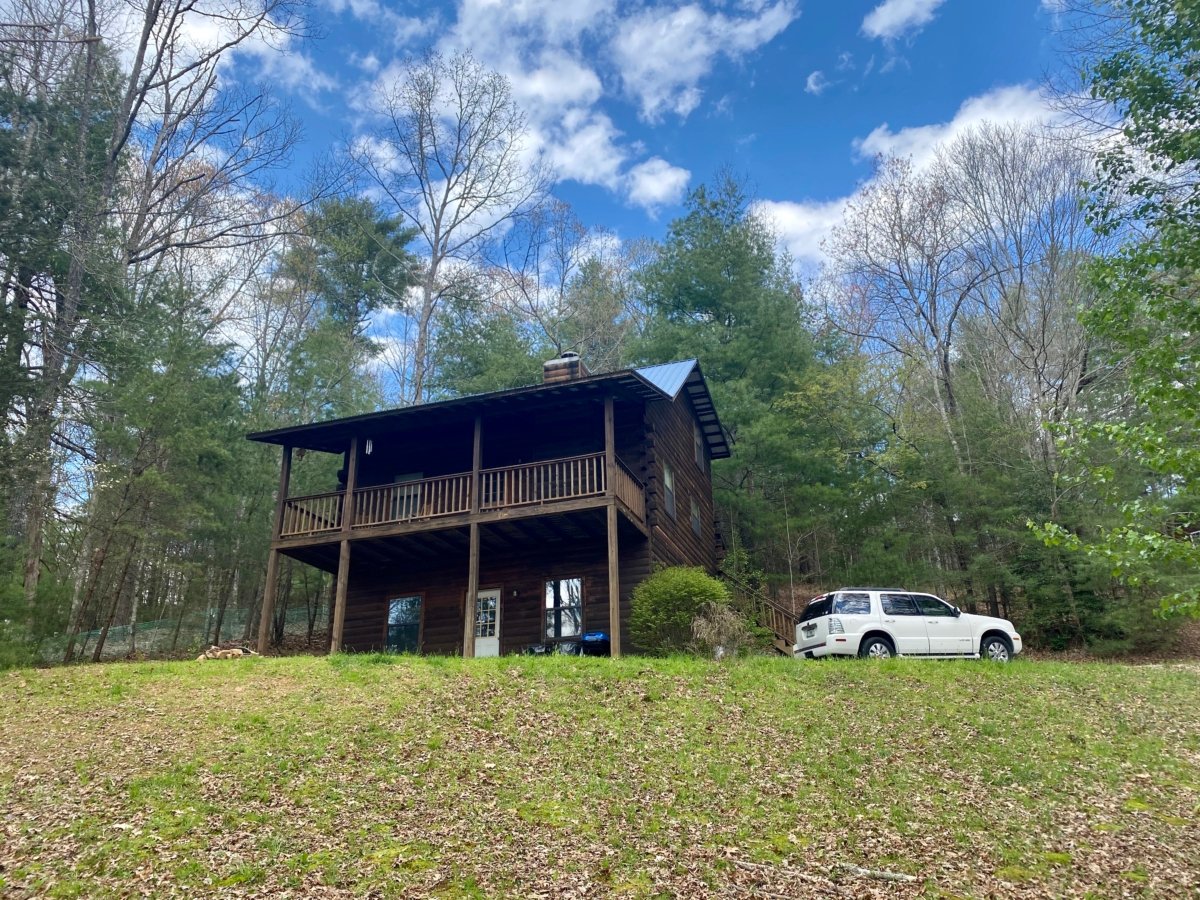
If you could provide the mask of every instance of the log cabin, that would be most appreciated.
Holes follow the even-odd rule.
[[[280,555],[286,555],[336,576],[329,652],[382,650],[472,656],[500,655],[593,638],[615,656],[630,648],[628,627],[632,589],[659,564],[716,567],[717,543],[710,475],[711,461],[728,457],[731,451],[700,368],[695,359],[593,375],[575,353],[545,362],[542,384],[251,434],[248,439],[282,446],[282,464],[258,639],[259,653],[268,649]],[[288,496],[293,452],[335,453],[343,458],[336,489],[315,495]]]

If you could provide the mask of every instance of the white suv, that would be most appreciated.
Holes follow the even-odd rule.
[[[814,598],[807,606],[796,627],[794,655],[811,658],[833,655],[883,657],[898,655],[943,658],[983,658],[1005,663],[1023,650],[1021,637],[1009,620],[965,613],[933,595],[896,589],[846,588]]]

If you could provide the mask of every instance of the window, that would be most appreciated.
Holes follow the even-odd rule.
[[[486,593],[481,592],[475,605],[476,614],[475,633],[475,638],[495,638],[498,634],[498,596],[494,593]]]
[[[702,524],[699,502],[693,497],[690,502],[691,518],[691,524],[693,532],[697,537],[701,537]]]
[[[904,616],[920,616],[920,611],[912,597],[907,594],[886,594],[881,594],[882,611],[885,615]]]
[[[869,615],[871,611],[870,595],[865,593],[838,593],[835,598],[833,609],[833,614],[854,615]]]
[[[694,450],[694,454],[696,463],[701,470],[705,470],[705,446],[702,432],[698,423],[693,422]]]
[[[390,599],[388,603],[387,636],[387,649],[397,652],[419,652],[419,645],[422,599],[421,595],[409,595]]]
[[[676,518],[676,509],[675,476],[672,466],[668,463],[664,462],[663,473],[664,471],[664,503],[667,513],[672,519]]]
[[[811,601],[802,614],[800,621],[804,622],[830,614],[832,602],[832,597],[824,596]]]
[[[583,621],[582,582],[581,578],[567,578],[547,581],[545,585],[545,632],[547,640],[557,640],[577,637],[581,634]]]
[[[915,595],[914,598],[919,606],[923,615],[933,617],[953,617],[953,611],[950,606],[939,599],[929,595]]]

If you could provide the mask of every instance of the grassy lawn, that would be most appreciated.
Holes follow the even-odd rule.
[[[806,662],[761,658],[727,665],[691,660],[516,658],[471,661],[393,657],[343,657],[105,665],[0,675],[0,895],[68,897],[189,896],[449,897],[534,896],[1102,896],[1195,897],[1200,889],[1200,670],[1193,666],[1143,667],[1054,663]],[[838,866],[847,864],[915,876],[902,883],[866,878]]]

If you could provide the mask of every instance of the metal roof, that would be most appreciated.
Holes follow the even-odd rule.
[[[681,389],[686,389],[712,457],[717,459],[730,457],[730,448],[697,361],[693,359],[594,375],[557,383],[536,385],[463,397],[248,434],[248,440],[327,452],[344,452],[352,435],[365,433],[378,434],[403,428],[460,422],[486,409],[525,407],[530,411],[553,404],[567,402],[590,395],[598,396],[611,392],[643,400],[664,399],[675,401]]]
[[[636,368],[633,371],[656,387],[664,394],[673,400],[698,364],[695,358],[681,361],[651,366]]]

